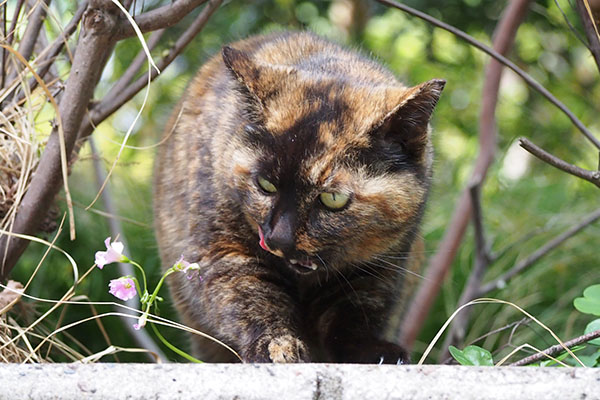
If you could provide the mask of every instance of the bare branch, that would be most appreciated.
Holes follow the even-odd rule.
[[[585,34],[587,38],[589,45],[588,47],[593,56],[597,66],[600,72],[600,41],[598,37],[598,33],[597,28],[593,19],[592,19],[584,1],[585,0],[576,0],[576,8],[583,25]],[[590,8],[590,12],[592,11]]]
[[[482,335],[476,338],[469,342],[466,346],[475,344],[476,343],[491,336],[504,331],[508,329],[512,330],[510,336],[511,338],[515,331],[520,325],[528,323],[532,321],[526,317],[525,317],[518,321],[514,321],[502,327],[497,328]],[[454,358],[451,355],[444,360],[441,364],[450,364]],[[510,337],[509,340],[510,343]]]
[[[19,44],[18,50],[25,60],[29,60],[33,52],[35,44],[39,37],[39,33],[45,18],[48,4],[50,4],[51,0],[43,0],[35,4],[35,8],[28,19],[28,23],[22,38]],[[13,80],[18,72],[13,70],[8,79],[9,82]]]
[[[563,171],[580,178],[592,183],[599,187],[600,187],[600,171],[590,171],[568,163],[544,150],[527,139],[522,137],[519,141],[519,145],[532,154],[541,160]]]
[[[600,337],[600,329],[570,340],[566,342],[564,342],[564,346],[560,344],[555,345],[548,348],[540,352],[522,359],[513,363],[509,364],[509,366],[524,366],[547,358],[547,356],[552,356],[561,352],[565,350],[565,348],[571,348],[575,346],[583,344]]]
[[[10,28],[9,29],[7,37],[7,41],[9,45],[12,45],[14,39],[14,35],[16,27],[16,25],[19,20],[19,15],[23,6],[25,0],[18,0],[17,4],[14,11],[13,17]]]
[[[483,225],[483,218],[481,208],[480,196],[481,178],[472,182],[469,189],[473,211],[473,220],[475,235],[475,244],[476,254],[473,267],[463,291],[457,304],[457,308],[476,298],[477,292],[481,284],[484,275],[490,263],[490,258]],[[455,344],[463,340],[472,309],[466,308],[454,318],[449,332],[446,336],[442,349],[446,349],[452,344]],[[447,350],[445,350],[440,353],[439,362],[442,362],[448,355]]]
[[[402,341],[408,348],[412,346],[439,291],[442,283],[451,265],[465,232],[471,211],[471,204],[469,190],[464,190],[456,206],[450,223],[435,254],[430,261],[425,277],[403,321],[400,332]],[[502,69],[502,65],[492,58],[486,68],[485,81],[482,96],[482,104],[479,127],[479,154],[472,174],[471,181],[478,177],[483,182],[494,156],[496,136],[495,119],[495,113]],[[496,29],[496,33],[494,37],[494,47],[498,53],[506,54],[511,47],[517,30],[528,9],[531,0],[516,0],[509,3],[503,16]]]
[[[83,26],[71,73],[66,83],[65,91],[59,106],[59,115],[62,120],[64,135],[64,142],[67,158],[70,159],[81,122],[104,64],[102,62],[106,57],[106,52],[113,46],[112,33],[118,24],[111,0],[94,0],[95,7],[88,8],[83,19]],[[43,219],[62,183],[61,166],[61,144],[57,129],[53,129],[29,188],[24,196],[13,226],[12,232],[27,234],[32,234]],[[11,239],[5,235],[0,237],[1,266],[0,271],[0,280],[9,273],[24,250],[28,242],[20,239]]]
[[[144,13],[133,18],[142,32],[148,32],[169,27],[174,25],[196,8],[208,0],[179,0],[172,3]],[[116,39],[123,39],[135,35],[133,28],[129,23],[124,22],[116,35]]]
[[[135,82],[112,98],[107,96],[90,111],[91,123],[88,118],[84,119],[79,137],[82,138],[87,137],[97,125],[109,116],[143,89],[147,84],[147,75],[139,77]],[[204,27],[210,17],[218,8],[221,4],[223,0],[210,0],[196,19],[180,37],[166,56],[157,63],[158,68],[162,70],[168,66],[183,50],[189,43]],[[158,76],[157,72],[153,69],[150,75],[152,80]]]
[[[549,241],[529,256],[519,262],[511,269],[493,281],[483,285],[479,290],[476,297],[480,297],[485,295],[491,291],[497,289],[504,287],[509,280],[537,262],[539,260],[564,242],[591,224],[600,219],[600,208],[586,216],[578,223]]]
[[[127,69],[110,90],[104,97],[107,99],[114,98],[123,92],[147,60],[147,54],[142,50],[140,50],[136,57],[128,67]],[[152,34],[147,42],[148,49],[151,51],[156,47],[165,31],[165,29],[161,29],[152,33]]]
[[[41,54],[39,55],[44,57],[35,61],[39,68],[36,72],[43,79],[51,66],[53,61],[63,48],[66,42],[76,29],[88,5],[88,0],[83,0],[72,18],[66,26],[63,31],[53,42],[49,47],[45,55]],[[28,84],[31,92],[37,87],[38,83],[34,78],[31,78]]]
[[[584,135],[590,141],[600,150],[600,140],[594,136],[580,120],[576,117],[574,113],[544,87],[528,74],[500,53],[480,42],[464,32],[452,26],[438,20],[424,13],[392,0],[376,0],[379,2],[402,10],[408,13],[424,20],[431,24],[448,31],[497,60],[512,70],[524,80],[527,84],[545,97],[553,104],[561,110]]]

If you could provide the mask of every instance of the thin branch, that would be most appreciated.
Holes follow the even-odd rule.
[[[585,34],[589,44],[588,48],[592,54],[596,63],[598,69],[600,70],[600,40],[598,37],[597,26],[595,26],[595,23],[586,6],[583,0],[576,0],[576,8],[583,25]]]
[[[466,346],[475,344],[484,339],[488,338],[488,337],[512,328],[511,333],[509,337],[509,344],[515,330],[521,325],[529,323],[531,320],[527,316],[518,321],[514,321],[502,327],[497,328],[482,335],[470,341]],[[440,364],[449,364],[453,361],[453,357],[449,356]]]
[[[8,45],[12,45],[14,39],[14,35],[16,27],[17,22],[19,21],[19,17],[18,17],[22,9],[25,0],[18,0],[17,4],[14,11],[13,17],[10,28],[9,29],[7,39]]]
[[[544,359],[548,356],[552,356],[556,354],[560,353],[565,350],[565,347],[569,348],[586,343],[597,338],[600,338],[600,329],[570,340],[566,342],[564,342],[564,346],[560,344],[554,345],[540,352],[522,359],[513,363],[509,364],[509,366],[524,366]]]
[[[460,30],[452,26],[438,20],[424,13],[402,4],[396,2],[392,0],[376,0],[379,2],[402,10],[408,13],[424,20],[431,24],[448,31],[497,60],[512,70],[524,80],[527,84],[545,97],[553,104],[561,110],[584,135],[591,142],[600,150],[600,140],[594,136],[580,120],[576,117],[574,113],[544,87],[528,74],[507,58],[498,52],[478,41],[471,36]]]
[[[504,287],[509,280],[534,264],[543,257],[567,240],[572,237],[591,224],[600,219],[600,208],[581,219],[579,223],[570,228],[549,241],[529,256],[519,262],[508,271],[493,281],[483,285],[479,290],[476,297],[480,297],[485,295],[491,291],[497,289]]]
[[[108,0],[94,0],[95,8],[89,7],[83,18],[83,27],[73,65],[59,107],[59,114],[56,118],[61,118],[64,135],[64,150],[66,150],[67,162],[72,156],[72,152],[81,122],[103,67],[102,61],[106,59],[106,52],[113,47],[111,32],[115,29],[117,22],[113,8],[115,6]],[[52,203],[56,194],[62,186],[61,143],[56,127],[52,132],[41,157],[29,188],[23,198],[12,229],[13,233],[33,234]],[[4,278],[11,270],[27,245],[27,241],[3,235],[0,239],[0,279]]]
[[[24,4],[24,0],[18,0],[17,4],[14,11],[13,17],[7,36],[5,36],[8,46],[12,45],[14,38],[14,34],[16,27],[17,22],[19,19],[19,15]],[[6,76],[6,66],[7,68],[6,59],[6,49],[3,48],[2,51],[3,56],[2,59],[2,84],[0,88],[4,88],[9,80]],[[3,6],[5,15],[7,6],[6,2]]]
[[[600,171],[592,171],[584,169],[568,163],[546,151],[525,138],[519,138],[519,145],[532,154],[541,160],[563,171],[592,183],[599,187],[600,187]]]
[[[0,79],[0,88],[4,87],[5,74],[6,54],[6,49],[2,48],[1,52]],[[7,16],[7,6],[6,1],[2,6],[2,14],[1,18],[2,28],[2,38],[6,41],[7,29],[6,22]]]
[[[47,6],[50,4],[51,0],[43,0],[36,3],[35,8],[28,18],[28,23],[22,38],[19,44],[18,50],[19,52],[25,60],[29,60],[33,52],[36,43],[39,37],[39,33],[46,16]],[[17,75],[18,71],[13,70],[8,79],[9,82],[13,80]]]
[[[405,315],[400,331],[401,342],[410,348],[414,342],[423,324],[447,274],[463,237],[468,224],[471,211],[471,204],[469,191],[465,189],[456,205],[452,218],[437,249],[436,253],[430,261],[425,278],[422,282],[414,299]],[[492,58],[486,68],[479,125],[479,153],[471,177],[472,182],[477,176],[483,183],[494,156],[496,137],[495,113],[503,65]],[[496,29],[494,37],[494,47],[498,53],[507,54],[513,43],[516,32],[528,9],[531,0],[517,0],[510,2]]]
[[[88,118],[84,119],[79,137],[84,138],[90,134],[97,125],[117,110],[124,104],[131,99],[147,85],[147,75],[138,77],[139,78],[115,97],[106,97],[99,103],[90,110],[91,123]],[[191,41],[204,27],[208,20],[219,7],[223,0],[210,0],[204,8],[202,12],[180,37],[169,51],[167,55],[157,63],[159,69],[164,70],[185,48]],[[158,76],[157,72],[153,69],[151,72],[151,79],[153,80]]]
[[[547,231],[547,229],[538,227],[529,232],[528,232],[517,237],[514,241],[510,243],[500,250],[490,255],[490,263],[494,263],[505,255],[514,248],[519,245],[521,245],[528,241],[534,237],[539,234]]]
[[[134,20],[143,33],[165,28],[169,27],[174,25],[196,8],[208,0],[179,0],[167,5],[143,13],[135,17]],[[116,39],[124,39],[136,35],[132,26],[124,21],[116,35]]]
[[[131,323],[131,319],[126,317],[120,317],[126,329],[139,346],[148,350],[158,355],[161,360],[168,360],[168,358],[151,338],[146,330],[136,330]],[[91,150],[94,169],[98,188],[104,182],[106,175],[100,161],[93,137],[89,137],[89,142]],[[123,242],[125,247],[128,248],[124,231],[118,218],[107,218],[110,228],[112,238],[119,237],[121,242]],[[113,202],[110,187],[107,185],[102,193],[102,200],[106,212],[113,215],[117,215],[116,208]],[[121,276],[135,276],[134,267],[130,264],[118,263],[118,266]],[[136,309],[140,309],[140,303],[137,297],[125,301],[126,306]],[[146,353],[148,360],[154,363],[155,359],[150,353]],[[120,311],[120,307],[119,309],[114,311]],[[124,313],[132,313],[127,311]]]
[[[480,177],[470,184],[469,189],[473,211],[472,216],[475,234],[475,247],[476,253],[473,267],[466,284],[457,304],[457,307],[464,305],[475,298],[491,259],[489,253],[484,231],[480,197],[481,179]],[[458,343],[463,340],[472,309],[468,308],[457,315],[452,322],[451,328],[446,336],[442,349],[448,349],[449,345]],[[440,355],[439,360],[441,363],[448,355],[448,350],[443,350]]]
[[[35,61],[39,68],[36,72],[43,79],[53,63],[54,59],[58,55],[65,45],[68,39],[75,31],[88,5],[88,0],[83,0],[73,16],[62,32],[47,49],[47,54],[43,55],[46,51],[45,51],[37,57],[43,56],[43,58]],[[31,78],[28,84],[30,89],[28,90],[32,91],[37,87],[38,83],[34,78]],[[21,100],[21,98],[17,100],[17,102]]]
[[[554,0],[554,2],[556,6],[562,15],[564,20],[573,34],[585,47],[589,49],[589,47],[587,43],[580,34],[577,30],[571,23],[561,6],[558,0]]]
[[[110,90],[103,98],[110,99],[115,97],[123,92],[147,60],[147,56],[142,48],[127,69]],[[166,30],[163,28],[152,33],[147,42],[148,49],[151,51],[155,48]]]

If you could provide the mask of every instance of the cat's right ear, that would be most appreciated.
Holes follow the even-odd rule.
[[[266,65],[259,63],[254,60],[245,52],[225,45],[222,50],[222,54],[223,60],[226,66],[233,74],[238,81],[242,84],[264,105],[269,98],[273,96],[281,85],[283,80],[289,75],[295,71],[291,68],[276,66]]]

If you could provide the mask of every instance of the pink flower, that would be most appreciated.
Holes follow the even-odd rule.
[[[98,268],[102,269],[106,265],[115,262],[129,262],[128,258],[122,254],[124,247],[123,243],[117,241],[110,243],[111,237],[108,237],[104,242],[108,251],[100,251],[96,252],[95,257],[95,262]]]
[[[119,278],[111,280],[109,284],[109,293],[122,300],[126,301],[136,296],[137,293],[134,281],[130,278],[124,277]]]
[[[184,259],[182,254],[178,261],[174,264],[173,269],[181,272],[185,273],[187,278],[190,279],[197,277],[201,280],[203,280],[201,276],[199,275],[199,271],[200,267],[198,263],[190,263]]]
[[[138,320],[138,323],[134,324],[133,325],[133,326],[135,330],[139,330],[145,326],[147,321],[148,314],[146,313],[145,313],[141,315]]]

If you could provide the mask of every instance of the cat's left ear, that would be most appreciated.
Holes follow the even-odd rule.
[[[224,46],[222,50],[223,62],[241,84],[264,105],[269,98],[277,91],[286,77],[295,72],[291,67],[287,68],[282,66],[270,65],[265,65],[255,61],[251,56],[242,50],[238,50],[228,46]]]
[[[409,153],[415,156],[420,157],[425,149],[428,141],[428,126],[434,109],[439,99],[446,82],[444,79],[434,79],[408,89],[403,89],[400,94],[400,100],[392,110],[385,117],[379,130],[384,134],[384,140],[399,143]]]

